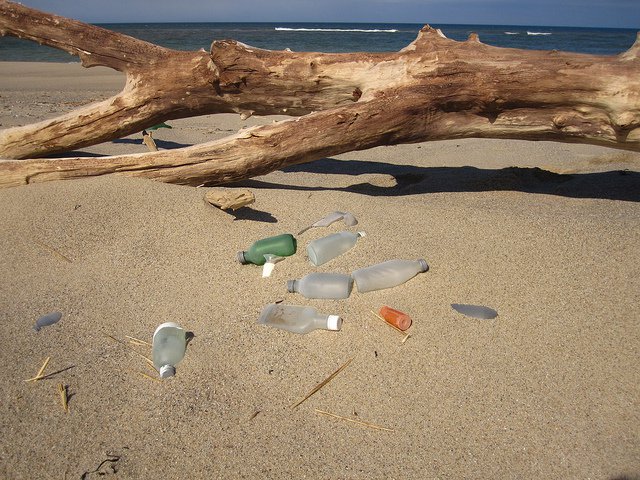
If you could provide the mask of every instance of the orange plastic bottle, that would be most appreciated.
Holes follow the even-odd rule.
[[[406,314],[398,310],[389,307],[385,305],[381,307],[379,312],[380,316],[384,318],[387,322],[394,326],[403,331],[407,330],[412,324],[412,319]]]

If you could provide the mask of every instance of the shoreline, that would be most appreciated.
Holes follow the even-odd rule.
[[[0,477],[7,478],[78,476],[98,470],[127,478],[167,477],[220,478],[634,478],[640,466],[640,373],[637,365],[640,276],[640,154],[584,145],[537,142],[467,139],[375,148],[299,165],[241,182],[256,195],[256,203],[230,214],[204,203],[204,189],[115,176],[43,183],[0,190],[0,273],[0,320],[5,332],[0,343],[2,401],[0,405]],[[0,129],[52,117],[120,90],[122,78],[92,69],[14,65],[0,69]],[[366,234],[349,253],[314,269],[304,255],[308,241],[347,228],[339,223],[298,235],[298,253],[277,264],[271,278],[262,279],[259,267],[237,264],[235,255],[256,240],[281,233],[295,233],[332,211],[351,211]],[[431,269],[400,286],[367,294],[355,291],[344,301],[309,300],[286,291],[286,282],[314,271],[345,273],[394,258],[425,258]],[[149,347],[127,344],[127,335],[150,342],[156,326],[174,320],[195,335],[174,378],[159,383],[139,355],[150,355]],[[193,144],[232,134],[242,127],[275,120],[227,114],[169,121],[173,128],[153,135],[161,149]],[[345,320],[341,331],[297,335],[256,324],[263,306],[279,299],[290,305],[309,305]],[[397,308],[414,318],[407,341],[372,315],[382,304]],[[98,155],[145,152],[139,135],[82,149],[82,153]],[[483,304],[499,311],[496,320],[473,320],[453,311],[451,303]],[[38,316],[61,310],[63,320],[36,333],[32,327]],[[350,366],[298,407],[290,408],[353,356]],[[318,410],[394,430],[378,430],[319,414]],[[50,356],[47,380],[27,382]],[[71,397],[65,414],[56,387],[65,384]]]

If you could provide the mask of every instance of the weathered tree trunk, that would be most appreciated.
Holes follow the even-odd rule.
[[[0,33],[27,38],[79,55],[85,66],[104,65],[126,73],[128,79],[122,92],[110,99],[44,122],[0,131],[0,157],[27,158],[73,149],[136,133],[160,121],[210,113],[237,112],[243,114],[290,114],[301,118],[246,130],[224,139],[180,149],[95,159],[81,158],[0,161],[0,186],[112,173],[142,176],[177,183],[228,182],[262,174],[289,165],[350,151],[385,145],[464,137],[506,138],[587,143],[640,151],[640,39],[626,52],[617,56],[597,56],[562,52],[507,49],[483,45],[474,34],[465,42],[452,41],[428,26],[421,30],[416,40],[399,52],[331,54],[262,50],[231,41],[215,41],[210,53],[174,51],[93,26],[33,10],[4,0],[0,0]]]

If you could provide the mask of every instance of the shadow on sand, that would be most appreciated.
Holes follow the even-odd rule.
[[[640,172],[624,170],[590,173],[560,174],[537,168],[510,167],[501,169],[482,169],[474,167],[423,167],[411,165],[397,165],[380,162],[352,160],[338,160],[326,158],[318,161],[285,168],[284,172],[300,172],[330,175],[349,175],[353,176],[366,175],[365,181],[341,187],[307,186],[299,186],[267,182],[260,180],[246,180],[233,185],[246,187],[287,189],[306,191],[317,191],[328,190],[352,192],[373,196],[396,196],[443,192],[466,192],[517,191],[530,193],[556,195],[575,198],[589,198],[631,201],[636,202],[640,201]],[[370,182],[368,177],[378,174],[395,178],[395,185],[375,185]]]

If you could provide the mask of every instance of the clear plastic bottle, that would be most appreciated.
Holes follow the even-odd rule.
[[[319,266],[346,252],[354,246],[359,238],[367,235],[363,232],[354,232],[343,231],[314,240],[308,244],[307,251],[309,259],[314,266]]]
[[[247,251],[242,251],[237,253],[237,260],[242,264],[251,263],[257,265],[264,265],[266,261],[265,254],[272,254],[280,257],[284,257],[292,255],[296,252],[297,246],[296,239],[290,234],[281,234],[281,235],[265,238],[254,242]]]
[[[351,292],[353,284],[353,278],[349,275],[334,273],[324,273],[317,272],[309,274],[298,280],[289,280],[287,284],[287,288],[289,292],[296,292],[302,294],[304,297],[314,299],[344,299],[348,298]]]
[[[425,272],[429,269],[428,265],[424,259],[416,260],[392,260],[351,272],[358,289],[361,293],[393,287],[404,283],[419,273]]]
[[[153,361],[155,368],[159,370],[160,378],[166,378],[175,375],[175,365],[179,363],[184,357],[186,349],[186,336],[185,332],[177,323],[171,322],[167,322],[159,325],[153,335],[152,348]]]
[[[312,307],[287,305],[281,304],[269,304],[263,310],[256,323],[271,326],[291,332],[301,334],[305,334],[317,329],[322,329],[336,331],[340,330],[342,325],[342,319],[336,315],[327,315],[318,313],[316,309]]]

